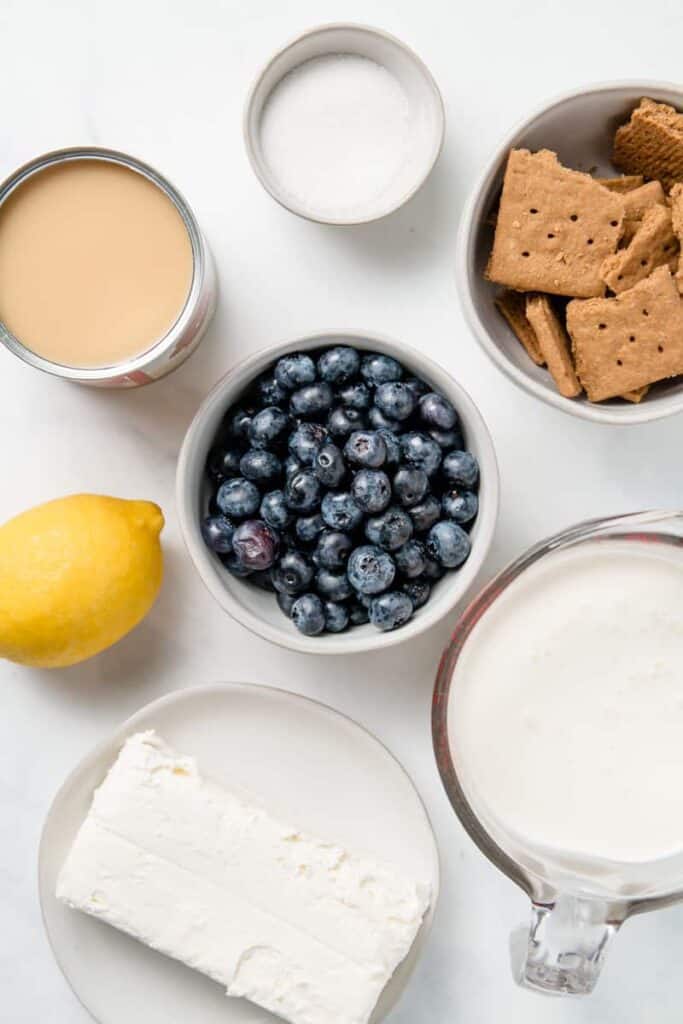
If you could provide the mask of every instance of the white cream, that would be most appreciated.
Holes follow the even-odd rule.
[[[412,945],[429,902],[428,889],[403,877],[393,868],[354,855],[332,843],[310,836],[275,820],[262,808],[201,776],[193,759],[176,754],[153,733],[141,733],[128,740],[95,797],[59,877],[57,898],[124,931],[157,950],[184,962],[225,986],[229,996],[243,996],[296,1024],[365,1024],[383,988]]]

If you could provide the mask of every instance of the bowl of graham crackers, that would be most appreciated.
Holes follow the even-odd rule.
[[[509,378],[535,396],[568,413],[597,422],[623,424],[651,421],[683,410],[683,86],[639,81],[595,85],[552,100],[515,129],[501,144],[472,193],[464,213],[458,241],[458,286],[466,317],[483,349]]]

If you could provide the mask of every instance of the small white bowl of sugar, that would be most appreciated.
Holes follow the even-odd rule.
[[[435,81],[422,61],[399,40],[377,29],[351,24],[331,24],[312,29],[292,41],[274,56],[259,75],[248,96],[244,120],[245,143],[253,169],[266,190],[283,206],[306,219],[329,224],[359,224],[375,220],[394,212],[419,190],[434,166],[442,148],[445,126],[443,102]]]

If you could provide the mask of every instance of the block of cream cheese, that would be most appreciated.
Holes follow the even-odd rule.
[[[200,775],[194,759],[175,753],[152,731],[131,736],[93,798],[91,809],[79,831],[58,879],[57,897],[71,907],[92,915],[162,952],[202,972],[225,987],[228,996],[244,997],[295,1024],[366,1024],[383,989],[413,943],[430,900],[430,889],[386,864],[377,863],[276,820],[258,804]]]

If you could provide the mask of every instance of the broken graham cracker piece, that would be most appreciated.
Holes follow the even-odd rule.
[[[541,366],[545,361],[540,349],[534,330],[526,317],[526,297],[523,293],[507,290],[496,297],[494,301],[497,308],[509,325],[511,329],[530,357],[535,364]]]
[[[641,173],[647,178],[660,180],[667,191],[677,182],[683,182],[683,115],[670,106],[645,97],[632,113],[629,121],[617,129],[614,142],[613,162],[620,169],[629,174]]]
[[[549,370],[561,395],[570,398],[578,396],[583,390],[576,376],[571,356],[569,339],[551,304],[547,295],[529,295],[526,301],[526,315],[535,333],[539,347]]]
[[[603,178],[597,177],[593,179],[609,190],[620,194],[627,193],[636,189],[644,184],[644,179],[642,175],[624,175],[619,177],[609,178]]]
[[[621,246],[628,245],[638,229],[646,213],[656,205],[667,206],[666,196],[660,182],[652,181],[624,195],[623,199],[625,207],[625,213],[622,237],[620,241]]]
[[[567,309],[567,327],[572,340],[577,375],[592,402],[623,395],[660,380],[683,374],[683,304],[668,266],[662,266],[632,288],[612,298],[569,302]]]
[[[626,400],[635,404],[640,403],[650,389],[649,384],[629,392],[625,392],[621,397]]]
[[[600,276],[600,267],[604,259],[616,251],[621,232],[624,209],[623,197],[607,190],[586,174],[565,168],[559,162],[555,153],[545,150],[533,154],[527,150],[512,150],[508,159],[496,228],[493,249],[486,274],[489,279],[518,291],[537,291],[575,297],[588,297],[604,295],[604,283]]]
[[[677,184],[672,189],[670,195],[672,222],[674,232],[678,239],[680,247],[683,247],[683,184]],[[679,265],[676,275],[676,281],[680,292],[683,294],[683,260],[679,260]]]
[[[671,211],[667,207],[656,205],[648,210],[628,247],[619,251],[605,260],[601,271],[604,281],[613,292],[620,293],[632,287],[645,278],[657,267],[666,264],[674,271],[678,266],[679,243],[673,231]]]

